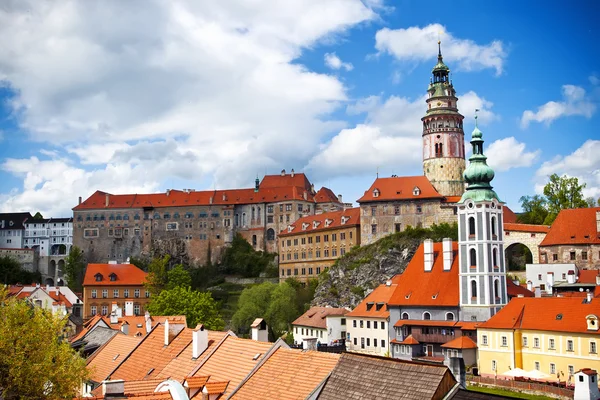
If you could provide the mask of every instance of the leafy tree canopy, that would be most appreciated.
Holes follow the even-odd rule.
[[[74,291],[79,292],[82,290],[83,273],[85,268],[85,264],[83,258],[83,251],[76,246],[72,246],[69,253],[65,259],[65,268],[64,266],[65,277],[67,281],[68,287]]]
[[[240,275],[246,277],[255,277],[267,270],[269,266],[273,264],[275,255],[267,252],[260,251],[256,251],[248,241],[238,233],[234,236],[231,245],[225,249],[222,256],[219,269],[221,273]]]
[[[194,291],[189,287],[184,287],[178,286],[168,290],[162,290],[158,296],[152,298],[148,306],[148,311],[153,315],[185,315],[187,321],[188,327],[195,327],[200,323],[204,324],[209,330],[222,330],[225,324],[218,310],[217,304],[212,297],[210,293]]]
[[[540,225],[544,223],[549,213],[547,207],[547,202],[544,196],[538,195],[532,196],[522,196],[519,201],[520,201],[523,212],[518,218],[518,222],[526,224],[536,224]]]
[[[146,280],[146,289],[150,292],[152,296],[157,296],[162,290],[166,288],[168,280],[168,275],[167,275],[170,256],[166,255],[161,258],[156,257],[149,263],[148,268],[148,274]]]
[[[10,285],[20,283],[22,284],[41,283],[41,275],[39,271],[33,272],[28,271],[22,268],[21,264],[14,258],[7,256],[2,256],[0,259],[0,281],[1,283]]]
[[[44,219],[43,215],[38,211],[33,217],[34,220],[40,220]]]
[[[192,280],[190,274],[187,270],[183,268],[183,265],[179,264],[174,267],[174,268],[167,272],[167,282],[166,287],[168,291],[177,287],[181,287],[186,288],[191,286]]]
[[[55,399],[72,398],[76,396],[82,381],[89,377],[85,360],[62,339],[62,334],[66,320],[53,315],[42,308],[34,307],[22,300],[7,297],[7,291],[0,287],[0,368],[0,398],[9,399]]]

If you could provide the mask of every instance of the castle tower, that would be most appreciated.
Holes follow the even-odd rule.
[[[464,178],[468,185],[458,204],[459,262],[460,267],[459,275],[461,319],[465,321],[486,321],[508,302],[507,291],[505,261],[503,243],[503,205],[490,184],[494,176],[494,172],[486,163],[487,158],[483,153],[483,145],[482,132],[478,129],[477,123],[472,135],[473,154],[469,159],[470,163],[464,174]]]
[[[432,71],[433,76],[428,87],[427,112],[422,119],[423,125],[423,163],[424,173],[439,193],[445,196],[461,196],[464,191],[463,173],[465,169],[465,159],[463,121],[463,117],[458,111],[456,93],[449,78],[450,69],[443,62],[440,42],[438,42],[439,51],[438,56],[438,61]]]

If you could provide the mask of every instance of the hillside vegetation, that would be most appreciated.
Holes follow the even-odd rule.
[[[429,238],[437,242],[445,238],[458,239],[458,228],[456,223],[435,225],[428,229],[407,227],[403,232],[391,234],[371,244],[360,247],[356,246],[342,257],[337,260],[333,266],[319,275],[319,282],[312,305],[354,308],[367,294],[379,285],[395,275],[403,272],[422,241]]]

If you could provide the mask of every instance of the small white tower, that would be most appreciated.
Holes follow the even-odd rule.
[[[579,371],[574,375],[575,381],[574,400],[594,400],[600,398],[600,392],[598,388],[597,372],[592,369],[586,368]]]
[[[503,204],[490,185],[495,173],[486,163],[487,158],[483,153],[483,144],[482,133],[476,125],[472,135],[473,155],[469,158],[470,164],[463,175],[468,185],[458,204],[459,248],[459,275],[461,319],[467,321],[486,321],[503,307],[508,302],[507,293],[505,261],[503,243]]]

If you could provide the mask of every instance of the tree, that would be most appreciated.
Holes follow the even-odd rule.
[[[273,291],[277,285],[270,282],[265,282],[263,283],[243,290],[238,301],[238,309],[234,314],[232,318],[232,326],[239,332],[248,332],[249,327],[255,318],[264,318],[271,327],[271,322],[266,318],[267,310],[271,300],[271,296]]]
[[[583,196],[583,190],[586,186],[586,183],[579,184],[578,178],[574,177],[569,178],[565,175],[561,177],[556,174],[550,176],[549,181],[544,187],[543,192],[546,198],[549,213],[543,224],[551,224],[554,220],[560,211],[564,209],[583,208],[587,207],[588,205]]]
[[[166,287],[168,291],[177,287],[181,287],[186,288],[191,286],[192,280],[190,275],[188,271],[183,268],[184,265],[178,264],[171,270],[167,272],[167,283]]]
[[[0,398],[9,399],[55,399],[72,398],[76,396],[82,381],[87,380],[89,375],[85,360],[62,339],[62,335],[66,320],[53,315],[43,308],[33,307],[25,301],[7,297],[7,291],[0,287],[0,355]]]
[[[76,246],[72,246],[69,253],[65,259],[65,263],[64,270],[66,280],[69,288],[76,292],[80,292],[82,289],[83,272],[85,267],[82,250]]]
[[[152,296],[157,296],[166,287],[168,280],[168,275],[167,275],[170,256],[166,255],[161,258],[157,257],[153,259],[148,266],[148,273],[145,286]]]
[[[523,196],[519,199],[523,212],[518,218],[518,222],[528,224],[543,224],[546,219],[548,215],[547,202],[545,197],[540,195],[535,195],[533,196]]]
[[[34,220],[40,220],[44,219],[43,215],[38,211],[33,217]]]
[[[220,269],[222,273],[241,275],[245,277],[255,277],[267,269],[269,265],[273,263],[274,258],[274,254],[261,251],[256,251],[246,239],[236,232],[230,245],[225,250],[221,259]]]
[[[39,283],[41,280],[41,275],[39,271],[33,272],[28,271],[22,268],[21,264],[14,258],[7,256],[2,256],[0,259],[0,283],[11,285],[19,283],[24,284]]]
[[[206,327],[211,330],[222,330],[225,324],[218,310],[218,306],[212,297],[210,293],[194,291],[189,287],[184,288],[179,286],[169,290],[162,290],[158,296],[152,298],[147,308],[151,315],[185,315],[188,326],[194,328],[198,323],[202,323]]]
[[[286,332],[290,330],[290,325],[299,315],[296,307],[292,306],[296,304],[296,291],[289,284],[283,283],[275,286],[271,294],[270,302],[266,311],[265,318],[272,331],[274,338],[279,338]]]

